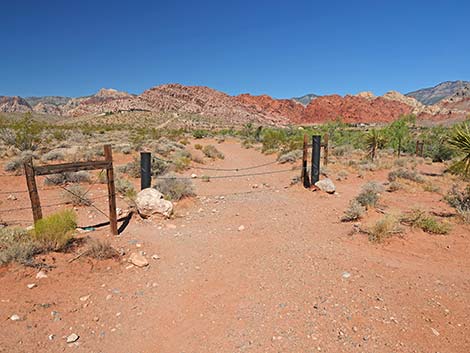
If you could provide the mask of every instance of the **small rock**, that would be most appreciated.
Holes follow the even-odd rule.
[[[48,339],[52,341],[53,339],[54,341],[55,335],[54,334],[50,334],[48,337]]]
[[[88,295],[80,297],[80,301],[87,301],[90,297],[90,295]]]
[[[432,331],[435,336],[439,336],[440,334],[436,329],[432,328],[431,329]]]
[[[336,188],[332,180],[328,178],[324,179],[323,179],[315,183],[315,186],[319,188],[321,190],[325,192],[330,194],[334,194],[336,190]]]
[[[17,197],[14,195],[10,194],[7,198],[7,200],[13,200],[13,201],[17,200]]]
[[[153,254],[155,255],[152,255],[152,259],[157,260],[161,259],[160,258],[157,254]]]
[[[27,284],[27,288],[31,289],[37,287],[37,284],[33,283],[29,284]]]
[[[241,225],[238,227],[238,231],[242,231],[246,229],[245,228],[243,225]]]
[[[346,279],[351,277],[351,274],[348,272],[343,272],[342,277]]]
[[[66,341],[68,343],[72,343],[76,342],[79,338],[79,336],[77,334],[73,333],[71,335],[67,336]]]
[[[143,256],[138,253],[132,253],[129,258],[129,262],[136,266],[140,267],[144,267],[149,265],[148,260]]]
[[[197,178],[197,175],[193,173],[192,175],[191,173],[191,178]]]
[[[13,314],[12,316],[11,314],[10,320],[13,321],[20,321],[21,319],[19,315],[15,314]]]
[[[45,272],[41,270],[41,271],[38,272],[36,276],[37,279],[43,279],[48,277],[46,273]]]
[[[139,213],[143,218],[147,218],[155,214],[160,214],[168,218],[172,214],[173,210],[173,205],[170,201],[163,199],[163,194],[155,189],[151,188],[147,188],[139,192],[136,197],[135,202],[137,209]]]

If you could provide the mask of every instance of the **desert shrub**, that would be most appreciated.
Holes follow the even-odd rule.
[[[171,152],[175,152],[175,151],[184,149],[184,145],[178,143],[170,140],[166,138],[161,138],[158,142],[158,144],[155,149],[155,152],[164,156],[168,156]]]
[[[399,168],[390,172],[388,175],[388,180],[391,181],[396,181],[398,178],[413,181],[419,183],[423,183],[425,179],[414,170],[411,170],[403,168]]]
[[[111,246],[108,241],[102,241],[92,238],[88,238],[86,244],[86,248],[85,252],[86,256],[96,259],[102,260],[120,257],[118,251]]]
[[[348,222],[357,220],[361,218],[365,212],[365,207],[360,204],[357,200],[353,199],[350,203],[348,208],[344,213],[344,214],[341,219],[342,222]]]
[[[425,212],[420,210],[414,210],[409,214],[404,216],[401,221],[406,224],[410,225],[411,227],[415,227],[419,228],[428,233],[437,234],[447,234],[450,230],[450,225],[445,223],[439,222],[436,218],[429,215]]]
[[[64,152],[56,150],[52,150],[44,154],[41,158],[41,159],[43,162],[60,160],[64,160],[65,158]]]
[[[35,150],[38,146],[41,141],[41,133],[43,129],[43,126],[32,118],[32,113],[26,113],[23,118],[13,123],[8,130],[4,129],[0,129],[0,135],[6,144],[15,146],[17,148],[22,151],[27,150]]]
[[[93,203],[91,201],[86,194],[86,190],[79,185],[71,185],[65,190],[63,192],[62,196],[66,203],[71,204],[74,206],[89,206]]]
[[[347,144],[344,145],[336,146],[333,148],[331,150],[333,156],[342,157],[340,156],[350,155],[350,154],[354,149],[355,148],[351,145]]]
[[[407,163],[407,160],[404,158],[399,158],[401,159],[397,159],[393,162],[394,166],[404,168],[402,167],[406,167]]]
[[[190,179],[180,178],[173,174],[166,174],[156,183],[155,188],[159,191],[166,197],[172,200],[176,201],[186,197],[194,196],[195,195],[192,181]]]
[[[224,156],[215,146],[211,145],[206,145],[202,150],[203,154],[209,158],[216,159],[224,159]]]
[[[20,228],[14,228],[6,227],[4,228],[0,228],[0,266],[12,262],[16,262],[27,265],[27,264],[31,264],[33,256],[41,252],[41,247],[39,243],[33,239],[27,230]]]
[[[135,157],[134,160],[124,165],[119,166],[116,168],[117,172],[126,174],[134,178],[139,178],[141,173],[140,160],[139,158]],[[152,156],[151,163],[151,171],[152,175],[156,176],[161,175],[168,171],[171,164],[170,163],[155,156]]]
[[[132,151],[132,150],[131,146],[127,145],[123,145],[125,146],[122,146],[120,150],[121,152],[122,153],[126,155],[130,154]]]
[[[192,161],[198,164],[204,164],[205,162],[203,158],[203,157],[196,155],[197,156],[192,156]]]
[[[204,147],[200,144],[195,144],[194,147],[196,150],[202,150],[203,148]]]
[[[377,221],[367,232],[369,241],[379,243],[383,241],[387,238],[395,234],[401,234],[404,230],[400,227],[399,223],[395,217],[387,215]]]
[[[278,157],[278,159],[277,159],[280,164],[289,163],[295,163],[298,159],[302,158],[303,152],[302,150],[295,150],[283,154]]]
[[[423,190],[429,192],[440,192],[440,187],[432,183],[428,182],[423,185]]]
[[[371,207],[375,207],[378,201],[380,195],[383,191],[383,186],[375,182],[369,182],[362,186],[361,193],[356,197],[356,201],[361,205],[367,209],[367,208]]]
[[[361,171],[376,171],[379,169],[379,165],[373,162],[371,162],[366,160],[362,160],[359,162],[358,169]]]
[[[118,178],[115,178],[115,188],[117,192],[126,197],[132,200],[136,197],[137,193],[134,186],[129,180],[120,177],[116,177]]]
[[[85,171],[80,171],[76,172],[68,172],[49,175],[44,180],[45,185],[60,185],[68,183],[87,183],[91,181],[91,176],[89,172]]]
[[[77,225],[75,213],[71,210],[63,210],[39,220],[35,223],[34,230],[32,233],[33,238],[41,244],[45,249],[57,251],[64,249],[69,243],[73,237],[73,233]]]
[[[470,223],[470,185],[467,185],[464,189],[460,190],[457,185],[453,185],[451,189],[445,197],[445,199],[449,205],[456,209],[456,210],[462,219],[465,223]]]
[[[401,184],[397,181],[394,181],[390,183],[387,188],[387,192],[394,192],[399,190],[403,188],[403,185]]]
[[[9,172],[14,172],[20,174],[23,168],[23,164],[24,162],[22,158],[20,157],[15,157],[4,164],[4,171]]]
[[[210,182],[210,176],[204,175],[202,176],[201,177],[201,181],[204,182]]]
[[[192,132],[192,136],[196,139],[201,139],[208,136],[209,134],[209,132],[205,130],[202,130],[198,129],[200,130],[195,130]]]
[[[343,170],[342,170],[338,172],[336,176],[336,180],[341,181],[347,179],[349,174],[348,173],[347,171]]]

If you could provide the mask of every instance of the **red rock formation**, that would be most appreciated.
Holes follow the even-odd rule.
[[[239,102],[247,106],[262,115],[271,116],[287,123],[302,121],[305,110],[305,106],[290,99],[274,99],[267,95],[253,96],[249,94],[242,94],[236,97]]]
[[[9,113],[16,112],[28,112],[32,111],[32,107],[28,104],[26,100],[18,96],[9,97],[7,96],[0,96],[0,112],[5,112]]]

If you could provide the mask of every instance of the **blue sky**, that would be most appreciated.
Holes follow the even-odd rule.
[[[104,86],[137,93],[159,84],[175,82],[191,85],[204,85],[232,94],[246,93],[261,94],[265,93],[278,98],[297,96],[308,93],[327,94],[334,93],[345,94],[368,90],[380,95],[391,89],[406,92],[448,80],[470,80],[470,28],[469,23],[470,1],[380,1],[280,1],[210,0],[188,1],[90,1],[86,0],[76,1],[19,1],[2,1],[0,17],[0,95],[58,95],[79,96],[93,93]]]

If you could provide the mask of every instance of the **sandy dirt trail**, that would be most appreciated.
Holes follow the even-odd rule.
[[[290,186],[290,181],[299,171],[289,171],[278,174],[196,182],[197,199],[178,202],[175,219],[155,222],[134,219],[122,236],[111,239],[113,245],[133,251],[145,251],[151,265],[146,268],[127,268],[128,264],[113,261],[95,262],[85,259],[66,264],[71,255],[54,257],[58,267],[48,273],[48,278],[38,280],[34,278],[37,271],[16,266],[0,270],[0,327],[0,352],[250,352],[469,352],[470,283],[469,236],[467,227],[456,227],[449,236],[435,236],[415,231],[380,245],[371,244],[362,234],[348,235],[354,226],[339,221],[342,212],[367,180],[386,181],[386,172],[369,173],[364,179],[351,175],[348,180],[337,182],[337,195],[306,191],[300,185]],[[224,168],[243,167],[270,162],[275,159],[230,141],[217,146],[227,157],[209,166]],[[391,211],[394,207],[438,209],[445,207],[438,194],[420,195],[399,192],[382,196]],[[202,171],[195,168],[186,174],[227,175],[231,172]],[[251,172],[290,169],[288,165],[270,165]],[[76,343],[68,345],[63,338],[73,332],[81,336]],[[5,319],[17,312],[24,320],[14,322]],[[38,283],[37,288],[27,289],[26,283]],[[106,238],[105,230],[91,235]],[[150,259],[153,254],[158,254],[159,260]]]

